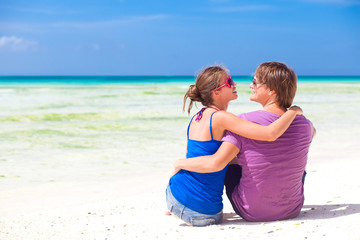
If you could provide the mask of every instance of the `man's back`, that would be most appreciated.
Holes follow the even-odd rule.
[[[292,218],[298,215],[304,202],[302,178],[304,173],[307,160],[307,156],[313,135],[313,127],[310,121],[302,116],[298,116],[293,122],[285,133],[277,140],[273,142],[269,142],[252,140],[227,132],[222,141],[230,142],[237,146],[240,151],[238,155],[238,163],[242,168],[242,176],[240,180],[240,184],[236,187],[232,195],[233,202],[243,218],[249,221],[268,221]],[[279,118],[279,115],[265,111],[257,111],[248,113],[240,114],[241,118],[263,125],[268,125]]]

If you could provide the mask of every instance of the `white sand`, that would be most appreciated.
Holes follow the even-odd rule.
[[[308,173],[306,181],[306,202],[301,214],[296,219],[263,223],[255,223],[247,222],[235,215],[225,195],[224,198],[224,220],[222,224],[199,228],[186,226],[182,221],[172,216],[165,216],[165,189],[169,172],[162,170],[150,170],[151,174],[128,177],[114,181],[77,184],[63,183],[52,183],[31,188],[1,193],[0,206],[0,240],[33,239],[184,239],[355,239],[360,239],[360,183],[358,175],[359,167],[359,161],[355,158],[341,159],[341,164],[335,161],[314,161],[308,164]]]

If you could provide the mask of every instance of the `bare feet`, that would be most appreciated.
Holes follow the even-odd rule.
[[[165,212],[165,216],[166,215],[170,216],[171,214],[167,209]]]

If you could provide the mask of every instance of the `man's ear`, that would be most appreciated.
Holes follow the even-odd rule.
[[[271,92],[270,90],[268,94],[270,95],[270,96],[275,94],[277,93],[273,90],[271,90]]]

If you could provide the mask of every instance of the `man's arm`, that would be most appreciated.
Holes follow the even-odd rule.
[[[238,154],[239,150],[235,145],[229,142],[223,142],[218,150],[215,154],[211,155],[203,156],[192,158],[182,159],[178,159],[174,164],[175,171],[182,169],[195,172],[204,173],[215,172],[224,169],[227,164]]]

